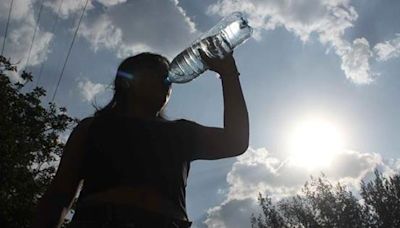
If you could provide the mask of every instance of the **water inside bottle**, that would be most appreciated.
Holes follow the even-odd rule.
[[[191,80],[196,77],[203,72],[208,69],[206,63],[202,61],[199,53],[197,49],[199,48],[203,50],[208,57],[214,57],[223,58],[227,53],[231,52],[232,49],[230,44],[225,37],[226,35],[223,33],[211,37],[205,38],[200,41],[184,51],[177,56],[171,64],[170,69],[170,75],[175,79],[180,80],[176,83],[184,83]],[[210,49],[210,43],[213,42],[218,49]]]
[[[236,12],[223,20],[204,35],[210,35],[205,38],[201,37],[197,40],[193,42],[191,46],[176,56],[170,65],[169,75],[167,79],[171,82],[180,83],[184,83],[192,80],[208,69],[208,67],[205,62],[201,58],[197,49],[200,48],[210,57],[217,57],[222,58],[232,51],[237,46],[242,43],[250,37],[253,30],[248,24],[246,19],[242,17],[241,13]],[[213,42],[217,48],[212,50],[210,42]],[[229,21],[233,19],[234,17],[235,21]]]
[[[241,21],[236,21],[227,26],[227,27],[220,32],[225,35],[223,36],[230,45],[230,49],[232,50],[238,45],[245,41],[249,36],[252,32],[252,28],[247,25],[247,21],[243,20],[239,20]]]
[[[201,68],[205,67],[205,64],[197,57],[199,54],[195,48],[197,48],[201,45],[197,45],[195,46],[187,49],[178,55],[171,64],[170,67],[169,77],[180,81],[175,81],[178,83],[184,83],[189,81],[192,80],[194,75],[200,73],[201,69]]]

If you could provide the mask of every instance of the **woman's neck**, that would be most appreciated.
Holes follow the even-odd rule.
[[[154,119],[158,118],[158,113],[153,112],[155,111],[150,111],[145,109],[141,109],[137,107],[134,110],[133,107],[119,108],[121,107],[115,106],[117,115],[124,116],[141,119]]]

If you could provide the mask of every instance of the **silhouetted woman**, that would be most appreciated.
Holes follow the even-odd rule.
[[[209,66],[210,70],[217,72],[222,83],[224,106],[224,128],[203,126],[187,119],[167,120],[160,115],[168,101],[171,91],[171,85],[164,82],[168,72],[169,61],[161,55],[146,52],[125,59],[120,65],[114,83],[114,95],[110,103],[90,117],[83,119],[72,132],[67,142],[57,171],[53,181],[39,203],[34,227],[59,227],[78,193],[77,206],[70,227],[190,227],[192,222],[188,219],[185,202],[185,189],[191,161],[199,159],[212,160],[236,156],[245,152],[248,147],[249,135],[249,123],[247,110],[240,85],[239,76],[232,53],[222,59],[208,57],[202,52],[202,58]]]

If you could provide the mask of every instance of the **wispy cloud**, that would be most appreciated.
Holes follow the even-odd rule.
[[[44,2],[45,6],[50,9],[55,13],[57,13],[60,18],[66,19],[78,13],[79,14],[82,10],[84,6],[85,2],[83,1],[74,1],[68,0],[70,1],[56,0],[48,0]],[[94,9],[94,6],[91,0],[90,0],[87,5],[86,12],[91,10]],[[116,2],[114,1],[109,1],[112,2]],[[62,4],[61,6],[60,8],[60,4]]]
[[[178,0],[163,1],[149,0],[141,1],[127,2],[121,1],[106,10],[97,12],[85,18],[80,34],[83,37],[90,43],[93,50],[106,49],[113,51],[117,57],[122,58],[144,51],[150,51],[160,53],[170,58],[174,57],[185,46],[198,35],[195,25],[187,15],[184,9],[178,5]]]
[[[82,97],[83,101],[92,102],[95,97],[95,96],[100,94],[106,91],[107,87],[107,85],[99,83],[95,83],[87,79],[85,79],[83,80],[78,82],[78,88],[80,89],[80,93]]]
[[[379,43],[375,45],[374,50],[376,53],[378,57],[376,58],[380,61],[385,61],[389,60],[393,58],[396,58],[400,56],[400,33],[398,34],[396,34],[396,38],[392,39],[393,40],[386,41],[382,43]]]
[[[128,0],[96,0],[105,6],[112,6],[120,4],[125,2]]]

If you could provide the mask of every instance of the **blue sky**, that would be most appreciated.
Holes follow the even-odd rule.
[[[187,206],[189,215],[196,227],[248,227],[251,212],[257,211],[256,202],[257,192],[268,193],[277,199],[294,194],[310,175],[324,171],[333,181],[342,181],[357,189],[359,180],[370,177],[374,168],[379,168],[388,175],[400,170],[399,150],[400,108],[397,102],[399,97],[400,45],[400,2],[395,0],[334,0],[330,1],[314,0],[291,1],[287,0],[205,1],[172,0],[160,1],[92,0],[89,4],[69,59],[55,100],[58,105],[65,106],[71,115],[83,118],[93,113],[91,103],[94,99],[101,106],[109,100],[112,92],[110,87],[117,67],[123,58],[144,51],[155,52],[167,56],[170,60],[224,16],[234,11],[242,10],[255,30],[253,37],[237,48],[234,53],[250,118],[250,149],[240,157],[209,161],[196,161],[192,163],[187,190]],[[43,62],[44,68],[39,84],[47,90],[48,96],[44,101],[51,99],[77,23],[85,1],[64,0],[61,11],[57,11],[60,0],[51,1],[45,0],[29,63],[25,66],[41,1],[23,0],[14,1],[4,55],[16,61],[21,60],[20,69],[28,68],[36,77]],[[186,118],[208,126],[223,126],[223,104],[221,84],[214,72],[207,72],[189,83],[173,85],[173,91],[166,112],[170,119]],[[287,162],[294,155],[287,148],[293,134],[295,126],[307,121],[317,123],[321,119],[337,128],[342,142],[340,149],[333,154],[328,167],[309,163],[301,165]],[[310,141],[304,148],[314,148],[321,140],[327,143],[317,148],[323,152],[335,137],[324,130],[307,133],[303,128],[300,134],[307,136],[303,141]],[[0,0],[1,44],[3,40],[10,0]],[[58,17],[57,28],[52,32],[51,27]],[[15,75],[9,75],[14,80],[21,80]],[[302,143],[296,150],[301,151]]]

